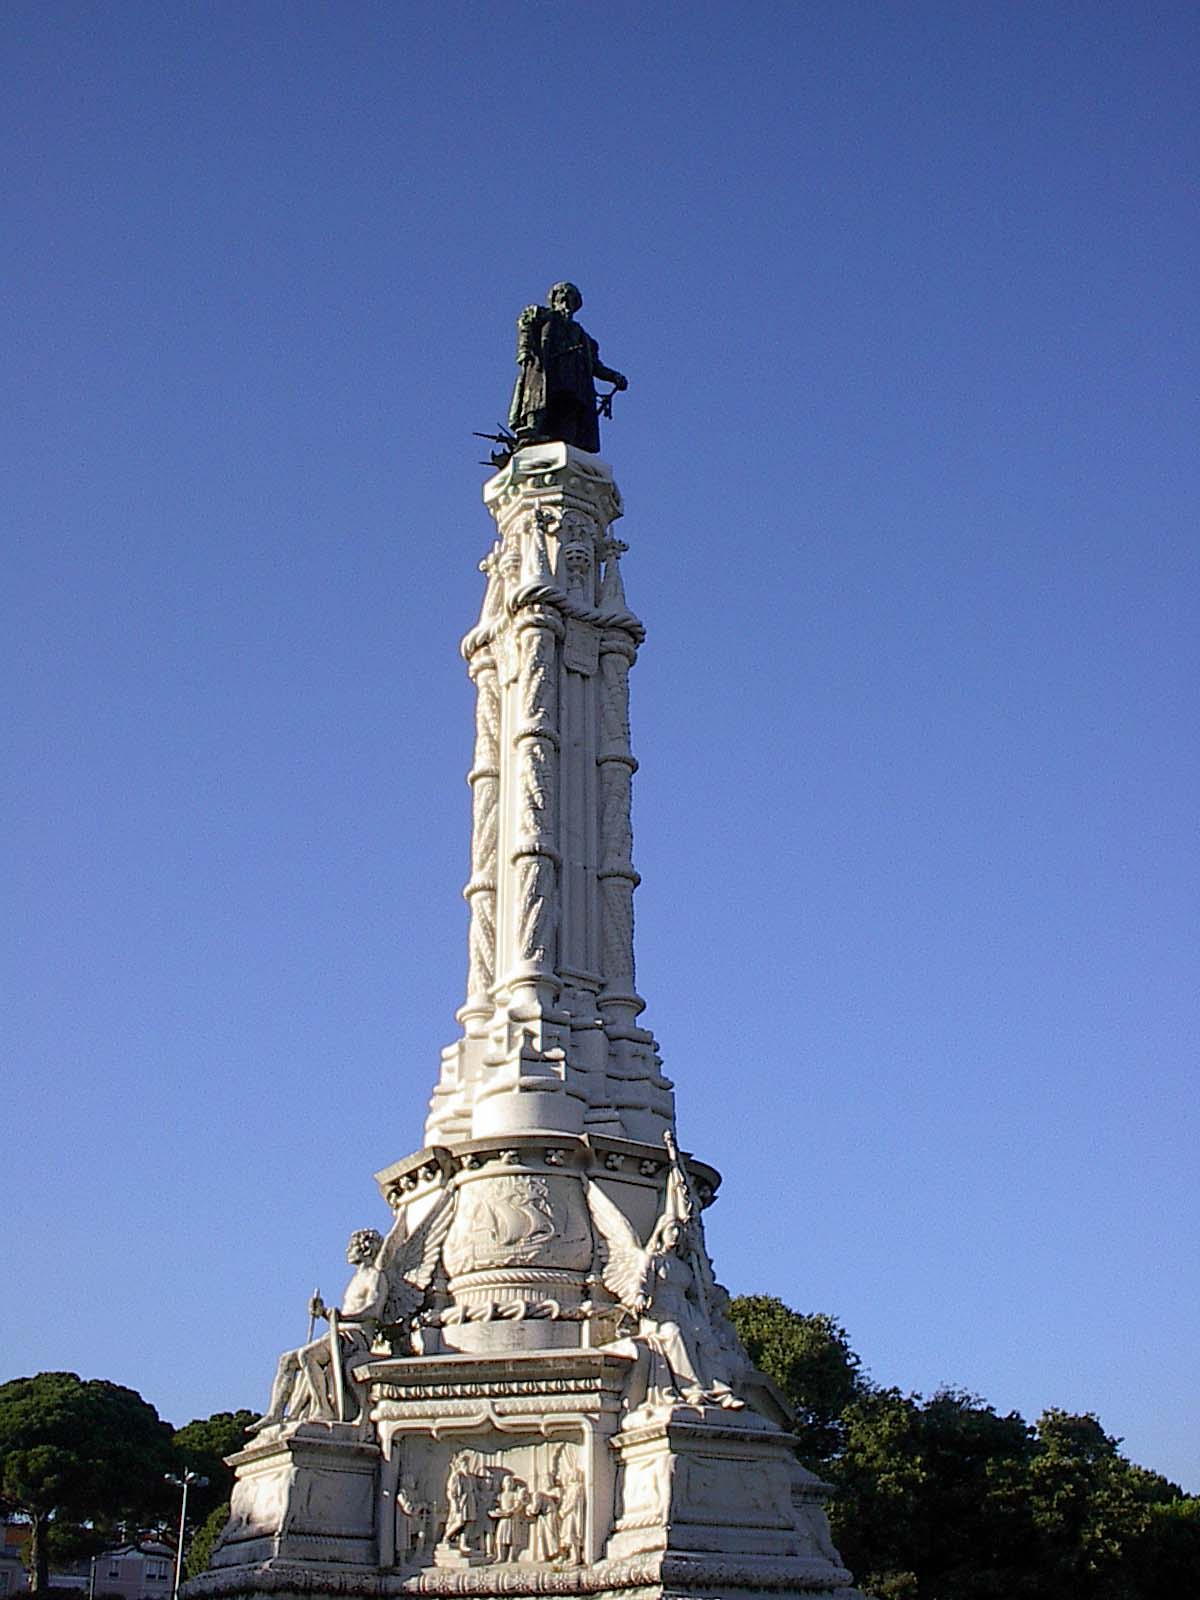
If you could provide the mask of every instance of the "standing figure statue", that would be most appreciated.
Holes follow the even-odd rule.
[[[529,1510],[528,1487],[523,1480],[509,1474],[503,1478],[498,1496],[487,1515],[494,1523],[494,1559],[502,1563],[510,1563],[518,1558],[524,1542],[524,1530]]]
[[[470,1451],[462,1450],[455,1454],[451,1461],[446,1483],[447,1514],[444,1535],[446,1545],[453,1547],[456,1543],[459,1553],[466,1554],[469,1549],[469,1542],[480,1511],[479,1480],[474,1472],[475,1460]]]
[[[525,1514],[529,1527],[529,1555],[532,1562],[548,1564],[558,1559],[560,1544],[559,1509],[560,1489],[556,1483],[528,1489],[526,1497]]]
[[[428,1523],[432,1508],[427,1500],[421,1498],[416,1481],[410,1474],[401,1479],[395,1494],[395,1510],[397,1522],[396,1548],[402,1559],[414,1556],[419,1561],[424,1553],[428,1535]]]
[[[605,1244],[601,1280],[636,1324],[636,1338],[652,1357],[649,1387],[651,1404],[670,1407],[681,1402],[696,1406],[713,1405],[739,1410],[745,1404],[706,1359],[715,1340],[709,1294],[712,1277],[700,1229],[697,1201],[671,1134],[663,1135],[670,1159],[663,1209],[645,1247],[620,1209],[594,1182],[587,1183],[587,1201],[595,1228]]]
[[[600,447],[598,412],[600,406],[611,416],[610,395],[597,402],[595,379],[612,383],[617,391],[627,389],[627,378],[600,362],[598,345],[573,318],[583,303],[579,289],[569,281],[554,284],[547,294],[548,304],[525,307],[518,319],[517,362],[521,369],[514,391],[508,422],[519,446],[556,441],[596,454]]]
[[[559,1554],[569,1565],[576,1566],[583,1564],[585,1509],[585,1479],[578,1467],[570,1467],[562,1479],[559,1488],[559,1527],[558,1532]]]

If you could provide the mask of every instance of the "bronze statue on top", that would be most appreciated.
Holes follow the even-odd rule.
[[[559,441],[591,453],[599,452],[599,414],[611,416],[611,393],[597,398],[595,379],[613,383],[615,392],[627,389],[627,378],[600,362],[598,345],[573,318],[583,302],[577,286],[561,281],[549,289],[548,304],[525,307],[518,319],[517,361],[521,370],[515,386],[508,422],[518,448],[537,443]]]

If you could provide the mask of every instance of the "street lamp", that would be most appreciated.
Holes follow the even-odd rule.
[[[209,1479],[188,1469],[180,1475],[169,1473],[164,1475],[166,1481],[181,1489],[182,1495],[177,1547],[172,1595],[172,1600],[178,1600],[179,1589],[181,1584],[188,1491],[191,1486],[200,1487],[207,1486]]]

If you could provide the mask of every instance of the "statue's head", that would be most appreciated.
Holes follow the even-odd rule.
[[[349,1238],[347,1249],[347,1260],[353,1264],[359,1265],[374,1260],[378,1255],[384,1241],[379,1231],[373,1228],[367,1228],[354,1231]]]
[[[553,284],[548,292],[547,301],[552,309],[571,315],[580,309],[583,303],[582,294],[573,283],[565,281]]]

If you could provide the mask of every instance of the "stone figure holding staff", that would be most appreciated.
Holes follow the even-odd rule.
[[[408,1235],[404,1211],[400,1212],[386,1240],[374,1227],[354,1231],[348,1241],[347,1260],[355,1269],[344,1294],[340,1310],[327,1307],[317,1292],[310,1302],[310,1336],[315,1318],[327,1318],[329,1333],[281,1354],[267,1412],[247,1430],[254,1433],[285,1423],[306,1420],[355,1421],[361,1409],[357,1393],[348,1404],[347,1378],[353,1386],[353,1369],[371,1349],[382,1327],[405,1335],[414,1317],[425,1302],[453,1211],[453,1196],[447,1191],[424,1220]]]
[[[586,1198],[596,1232],[603,1241],[602,1281],[636,1325],[635,1338],[650,1354],[649,1403],[653,1408],[670,1408],[681,1402],[702,1408],[708,1404],[732,1410],[742,1410],[745,1404],[710,1362],[714,1344],[712,1275],[699,1220],[699,1204],[671,1133],[663,1133],[669,1160],[664,1204],[647,1245],[643,1246],[627,1218],[595,1182],[587,1183]]]
[[[310,1319],[324,1317],[330,1320],[330,1333],[281,1354],[267,1412],[248,1431],[257,1432],[287,1420],[301,1420],[311,1417],[345,1421],[344,1365],[346,1358],[367,1351],[371,1345],[388,1297],[388,1282],[379,1262],[385,1241],[377,1229],[369,1228],[352,1232],[347,1247],[347,1261],[356,1268],[344,1294],[340,1311],[326,1307],[318,1292],[309,1303]]]

